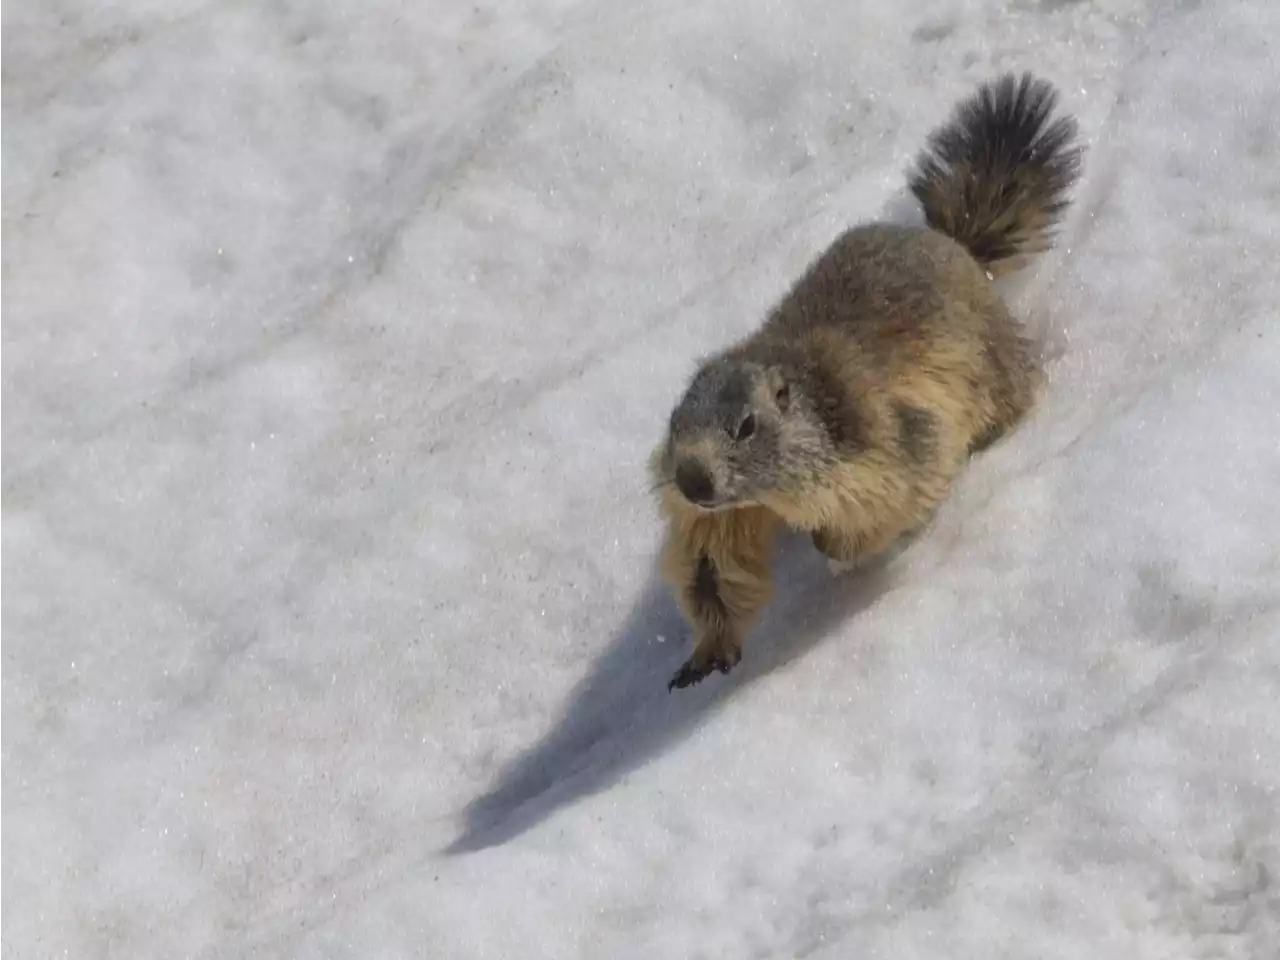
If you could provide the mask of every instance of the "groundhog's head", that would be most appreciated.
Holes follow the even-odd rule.
[[[782,367],[724,356],[702,365],[672,413],[665,444],[658,453],[655,466],[661,483],[673,485],[685,499],[701,509],[712,510],[744,505],[779,486],[787,473],[814,444],[808,417],[804,416],[790,378]]]

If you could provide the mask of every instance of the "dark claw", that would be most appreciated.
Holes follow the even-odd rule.
[[[698,684],[714,670],[722,674],[728,674],[741,659],[741,651],[737,650],[731,658],[717,655],[710,658],[703,664],[696,664],[692,658],[680,667],[669,682],[668,687],[669,692],[675,689],[681,689]]]
[[[692,661],[688,661],[678,669],[669,682],[668,687],[669,692],[675,689],[682,689],[697,684],[708,675],[709,670],[695,665]]]

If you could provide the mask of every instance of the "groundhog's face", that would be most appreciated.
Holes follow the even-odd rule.
[[[788,383],[780,371],[756,364],[723,359],[706,364],[697,374],[671,416],[666,444],[660,460],[661,481],[672,484],[688,502],[702,509],[713,510],[743,505],[777,485],[787,433],[787,416],[791,398]]]

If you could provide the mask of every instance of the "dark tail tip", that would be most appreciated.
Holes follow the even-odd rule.
[[[1020,77],[1010,73],[982,85],[975,93],[958,105],[948,122],[933,132],[909,176],[909,189],[922,205],[928,225],[960,242],[983,265],[989,267],[1049,248],[1051,233],[1068,205],[1067,194],[1079,177],[1084,148],[1075,143],[1078,125],[1070,116],[1051,119],[1058,97],[1052,84],[1025,72]]]

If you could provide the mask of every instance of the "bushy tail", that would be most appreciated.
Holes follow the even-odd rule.
[[[959,104],[950,120],[932,133],[908,178],[909,187],[923,207],[928,225],[960,242],[993,276],[1017,267],[1027,257],[1050,248],[1053,229],[1067,205],[1066,194],[1078,178],[1084,149],[1074,143],[1077,127],[1071,116],[1048,122],[1058,97],[1052,85],[1027,73],[1018,78],[1009,73],[980,87],[977,92]]]

